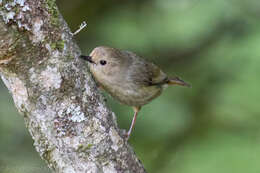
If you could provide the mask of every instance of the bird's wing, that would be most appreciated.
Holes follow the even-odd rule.
[[[147,86],[162,85],[166,83],[167,83],[168,79],[167,75],[157,66],[154,64],[140,57],[134,53],[130,51],[124,51],[125,54],[127,54],[129,55],[125,57],[131,57],[130,60],[131,61],[129,66],[128,69],[128,74],[129,78],[128,80],[134,83],[137,83],[142,86]]]
[[[145,69],[147,70],[146,74],[148,79],[148,83],[150,86],[157,85],[162,85],[166,83],[167,83],[168,79],[167,75],[157,66],[152,63],[148,62],[146,64],[147,68]]]

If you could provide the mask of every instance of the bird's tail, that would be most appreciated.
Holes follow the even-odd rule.
[[[191,88],[191,85],[185,82],[181,79],[178,77],[172,77],[174,78],[169,78],[167,82],[167,84],[172,85],[176,85],[185,86]]]

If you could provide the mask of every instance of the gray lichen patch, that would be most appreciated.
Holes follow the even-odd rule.
[[[24,13],[31,10],[28,3],[27,4],[26,0],[15,0],[11,1],[1,1],[1,5],[3,6],[0,11],[0,15],[1,15],[3,19],[6,24],[12,22],[10,21],[16,22],[18,27],[22,29],[30,30],[30,26],[27,24],[23,22],[25,22]]]
[[[115,168],[115,166],[113,162],[108,162],[107,164],[103,166],[103,172],[106,173],[114,173],[118,172]]]
[[[57,113],[54,119],[54,128],[56,132],[57,135],[61,137],[70,136],[75,136],[76,134],[80,134],[82,133],[80,123],[83,125],[88,119],[87,115],[82,111],[80,106],[75,104],[67,99],[65,99],[59,104],[58,105],[55,109],[57,109]]]
[[[35,43],[40,42],[44,40],[45,36],[41,28],[42,28],[43,24],[43,20],[41,18],[37,17],[36,17],[33,22],[32,29],[33,36],[32,37],[32,42]]]
[[[43,71],[41,72],[39,77],[38,80],[40,80],[42,85],[47,91],[53,88],[53,89],[57,89],[60,88],[61,83],[62,81],[60,73],[59,73],[57,68],[55,67],[53,68],[49,66],[47,66],[47,68]]]
[[[52,150],[53,151],[47,153],[46,155],[50,157],[44,157],[44,158],[48,163],[49,167],[53,168],[53,169],[58,171],[56,172],[68,172],[70,171],[71,173],[75,173],[75,171],[73,167],[74,166],[69,165],[66,161],[67,160],[62,159],[63,157],[61,155],[60,151],[57,149],[56,149]]]
[[[81,110],[80,106],[78,106],[74,104],[70,105],[66,111],[66,114],[70,114],[72,115],[69,119],[73,122],[81,122],[86,120],[86,118],[84,114]]]
[[[47,66],[45,69],[40,72],[36,72],[34,68],[32,68],[29,70],[30,76],[30,81],[33,83],[40,83],[40,87],[42,87],[47,91],[49,91],[53,89],[59,89],[61,85],[62,81],[61,75],[57,68],[58,67],[55,67]]]
[[[38,43],[48,43],[54,45],[60,51],[62,51],[65,45],[63,39],[61,39],[61,33],[59,29],[60,20],[60,16],[56,5],[54,0],[48,0],[44,1],[45,5],[43,9],[43,2],[32,0],[11,0],[7,1],[1,1],[0,8],[0,15],[6,24],[16,25],[20,30],[28,31],[29,37],[33,44]],[[55,25],[55,27],[50,27],[50,25]],[[51,34],[47,33],[52,30]]]
[[[6,22],[4,23],[9,23],[10,21],[14,19],[15,13],[11,11],[12,12],[8,12],[4,15],[3,16],[3,20]]]
[[[112,141],[112,143],[111,148],[116,151],[118,151],[119,148],[123,146],[124,142],[122,138],[120,137],[118,133],[115,129],[114,127],[111,127],[109,131],[110,138]]]

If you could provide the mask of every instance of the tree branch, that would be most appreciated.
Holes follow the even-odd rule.
[[[40,155],[55,172],[64,173],[81,173],[89,172],[98,173],[107,172],[111,173],[120,172],[130,172],[141,173],[146,172],[131,148],[121,136],[120,131],[116,124],[116,119],[114,115],[105,105],[103,98],[99,93],[95,84],[92,79],[87,66],[77,58],[80,54],[80,50],[73,40],[69,29],[60,14],[55,4],[55,0],[15,0],[11,1],[4,0],[0,0],[0,74],[5,84],[12,95],[15,104],[18,110],[24,117],[25,123],[34,141],[35,148]]]

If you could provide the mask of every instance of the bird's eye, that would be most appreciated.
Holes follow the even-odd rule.
[[[108,63],[104,60],[100,60],[100,64],[102,65],[106,65]]]

